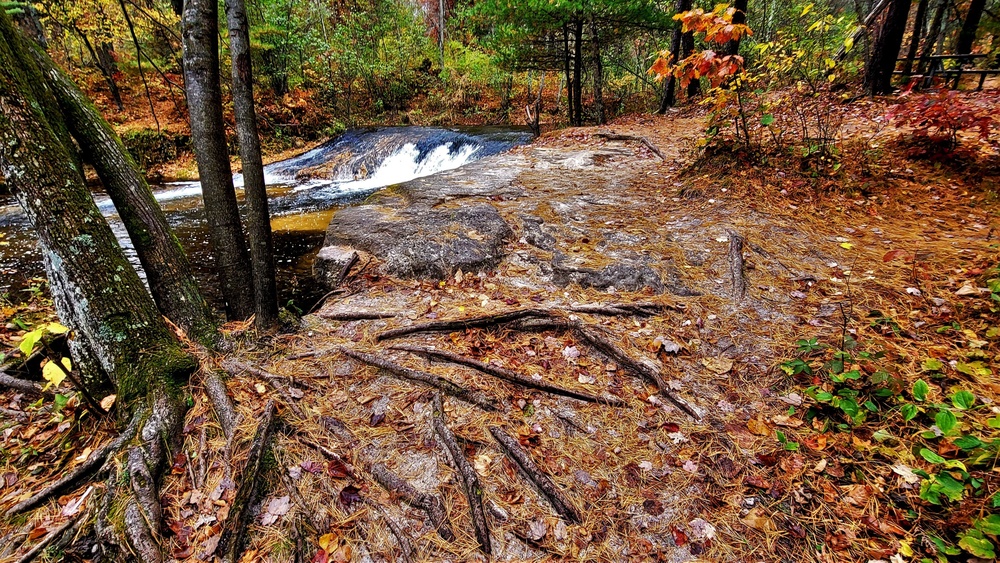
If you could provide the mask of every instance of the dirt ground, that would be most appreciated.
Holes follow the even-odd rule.
[[[871,425],[845,425],[832,413],[804,417],[816,403],[803,389],[822,381],[780,367],[796,355],[796,342],[813,338],[831,345],[827,358],[848,339],[886,352],[879,365],[909,389],[928,357],[947,361],[976,341],[989,369],[996,338],[983,336],[996,322],[983,277],[997,262],[996,156],[979,155],[977,163],[908,159],[895,131],[872,132],[876,155],[845,147],[837,174],[817,173],[780,154],[763,163],[737,158],[698,159],[694,147],[703,127],[699,115],[626,117],[606,127],[560,130],[516,151],[528,164],[514,180],[521,196],[491,200],[516,233],[497,271],[457,274],[442,282],[393,279],[365,261],[294,333],[258,338],[241,325],[225,327],[237,348],[226,357],[203,357],[203,370],[227,370],[240,421],[234,439],[226,441],[199,376],[193,380],[184,443],[162,487],[165,544],[178,561],[212,560],[266,402],[275,401],[280,419],[263,475],[258,514],[250,526],[244,561],[439,561],[497,560],[680,561],[867,561],[920,552],[921,538],[947,517],[959,525],[975,515],[938,514],[923,502],[899,466],[928,467],[902,437],[914,433],[899,423],[896,442],[879,440]],[[6,392],[1,416],[0,508],[7,508],[79,463],[113,435],[112,423],[85,415],[76,398],[56,411],[48,402]],[[0,523],[0,560],[14,560],[61,523],[93,519],[100,481],[79,487],[42,508]],[[576,268],[600,269],[621,262],[647,265],[663,279],[664,293],[555,284],[550,268],[556,254]],[[433,348],[521,374],[524,379],[602,398],[597,403],[554,394],[395,348],[400,344]],[[379,333],[422,323],[541,309],[560,327],[520,321],[379,339]],[[443,413],[434,407],[435,388],[346,357],[344,349],[445,378],[465,390],[443,394]],[[987,415],[999,392],[995,383],[943,367],[931,390],[945,398],[956,384],[972,391]],[[508,434],[569,503],[562,511],[500,446],[494,432]],[[374,478],[384,468],[410,484],[421,499],[440,497],[454,538],[436,526],[420,502]],[[444,421],[480,484],[469,497],[434,418]],[[568,328],[582,325],[641,366],[637,369]],[[491,546],[485,551],[472,525],[470,504],[482,503]],[[982,479],[990,495],[1000,484],[987,469]],[[634,140],[608,140],[606,132],[634,136]],[[665,387],[641,376],[652,371]],[[598,314],[587,305],[611,306]],[[66,557],[90,558],[70,549]]]

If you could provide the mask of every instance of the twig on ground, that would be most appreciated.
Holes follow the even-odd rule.
[[[489,430],[500,446],[502,451],[513,461],[521,471],[537,488],[549,502],[559,515],[572,523],[582,523],[582,517],[573,504],[569,501],[558,487],[537,465],[530,457],[528,453],[522,449],[518,442],[499,427],[491,427]]]
[[[0,386],[7,387],[21,392],[48,397],[55,395],[50,391],[43,391],[42,386],[35,382],[22,379],[8,375],[6,372],[0,371]]]
[[[442,360],[472,368],[480,372],[523,387],[540,390],[555,395],[573,398],[584,401],[604,404],[614,407],[624,407],[628,404],[618,397],[608,396],[597,396],[584,392],[575,391],[532,379],[507,369],[495,366],[467,357],[436,349],[410,345],[395,345],[390,349],[405,351],[415,354]]]
[[[482,551],[489,557],[492,553],[490,532],[482,502],[483,490],[475,470],[464,457],[462,449],[457,443],[454,435],[445,423],[443,403],[440,394],[436,393],[434,399],[434,411],[432,415],[432,422],[436,433],[447,450],[450,461],[466,494],[476,537]]]
[[[429,373],[404,367],[371,354],[365,353],[350,349],[341,347],[339,351],[351,358],[366,364],[377,367],[394,376],[411,381],[418,382],[437,389],[457,398],[491,412],[499,410],[495,402],[478,391],[467,389],[446,378]]]
[[[732,296],[735,302],[739,304],[745,299],[748,287],[745,269],[745,261],[743,256],[744,238],[734,230],[727,229],[729,240],[728,256]]]
[[[382,332],[375,338],[379,341],[397,338],[415,333],[436,332],[449,332],[474,328],[482,328],[500,325],[519,320],[532,317],[551,317],[550,311],[543,309],[523,309],[505,313],[447,321],[437,321],[412,325]]]

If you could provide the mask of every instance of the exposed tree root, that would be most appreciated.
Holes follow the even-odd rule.
[[[500,409],[492,399],[475,390],[469,390],[448,379],[429,373],[404,367],[392,362],[367,353],[341,347],[339,351],[351,358],[366,364],[377,367],[396,377],[424,384],[469,403],[473,404],[487,411],[496,411]]]
[[[229,395],[226,384],[221,375],[213,370],[206,368],[202,371],[205,390],[211,401],[218,421],[226,438],[230,438],[233,434],[237,423],[237,416],[235,412],[235,407]]]
[[[376,339],[380,341],[397,338],[415,333],[438,332],[449,332],[474,328],[483,328],[501,325],[527,318],[538,317],[545,318],[551,316],[551,311],[544,309],[523,309],[505,313],[447,321],[437,321],[417,324],[386,331],[377,335]]]
[[[482,502],[483,490],[475,470],[464,457],[462,449],[457,443],[454,435],[445,422],[443,405],[440,394],[436,393],[434,399],[434,411],[432,415],[432,422],[436,433],[445,447],[459,481],[466,494],[476,537],[482,552],[488,556],[492,555],[491,538],[488,524]]]
[[[491,427],[490,432],[499,444],[502,450],[517,466],[521,471],[536,487],[549,502],[559,515],[571,523],[582,523],[582,517],[573,504],[569,501],[558,487],[534,462],[526,451],[521,448],[518,441],[498,427]]]
[[[401,558],[404,563],[413,563],[413,553],[414,549],[412,543],[409,538],[392,518],[386,513],[382,507],[370,500],[365,499],[365,504],[373,509],[385,523],[387,527],[396,540],[401,552]]]
[[[394,313],[371,311],[332,311],[330,312],[322,312],[318,315],[324,319],[340,321],[376,320],[399,317],[398,313]]]
[[[436,495],[419,492],[410,484],[394,473],[381,463],[375,463],[370,466],[369,471],[376,481],[385,489],[409,505],[421,510],[426,513],[430,522],[434,527],[441,538],[451,542],[455,540],[455,535],[451,527],[443,502],[440,497]]]
[[[31,394],[37,396],[42,396],[49,397],[53,396],[53,392],[49,391],[43,391],[42,386],[35,382],[22,379],[8,375],[6,372],[0,371],[0,386],[7,387],[22,392]]]
[[[663,161],[667,160],[664,154],[648,139],[644,137],[631,135],[620,134],[608,132],[596,132],[594,136],[610,140],[639,142],[647,147]]]
[[[645,317],[660,315],[670,310],[677,311],[683,310],[684,306],[647,302],[643,303],[619,303],[575,305],[566,308],[568,312],[607,316],[627,316],[631,315]]]
[[[472,368],[480,372],[503,380],[519,386],[542,391],[559,396],[568,397],[584,401],[604,404],[615,407],[626,407],[628,403],[618,397],[608,396],[597,396],[584,392],[575,391],[540,381],[535,380],[512,371],[485,363],[471,358],[436,349],[410,345],[394,345],[392,349],[405,351],[428,357],[442,360]]]
[[[697,420],[701,420],[701,417],[694,408],[672,393],[656,368],[644,361],[634,359],[596,330],[582,323],[558,319],[538,319],[521,322],[516,328],[520,330],[571,330],[581,340],[607,356],[621,366],[636,375],[653,383],[662,395],[683,411]]]
[[[252,517],[252,507],[258,503],[261,493],[261,473],[270,443],[275,412],[275,405],[273,400],[267,403],[251,445],[246,465],[235,497],[231,505],[230,514],[225,523],[216,551],[225,563],[233,563],[239,560],[245,544],[247,527]]]
[[[40,541],[21,557],[15,563],[29,563],[37,557],[50,545],[66,532],[75,526],[85,515],[87,511],[81,511],[80,513],[71,518],[54,530],[50,532]]]
[[[98,450],[91,453],[87,460],[53,483],[31,497],[18,503],[6,511],[5,516],[10,517],[32,509],[47,501],[57,495],[77,485],[84,479],[96,472],[109,456],[119,451],[125,443],[135,437],[139,424],[139,417],[135,416],[125,430],[115,440]]]

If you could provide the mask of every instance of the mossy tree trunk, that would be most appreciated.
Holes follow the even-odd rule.
[[[232,90],[247,209],[246,219],[253,273],[255,320],[257,327],[269,328],[277,323],[278,315],[275,269],[273,259],[273,245],[268,200],[266,190],[253,93],[253,76],[250,50],[249,27],[244,0],[225,0],[225,9],[228,22],[232,63]]]
[[[120,558],[131,552],[147,563],[158,563],[163,560],[157,540],[161,523],[157,484],[169,450],[177,443],[186,406],[181,395],[184,383],[198,363],[182,349],[166,324],[93,200],[81,174],[51,123],[62,122],[61,115],[46,116],[47,105],[36,100],[31,81],[40,79],[33,62],[24,52],[9,16],[0,9],[0,170],[38,235],[56,308],[62,322],[73,329],[72,347],[76,358],[89,358],[83,365],[92,370],[84,379],[92,384],[105,381],[114,386],[119,411],[132,419],[139,429],[121,466],[128,476],[112,491],[124,521],[114,528],[114,543],[129,543]]]
[[[179,242],[173,234],[160,207],[153,197],[151,190],[118,136],[93,105],[66,74],[37,46],[27,44],[26,49],[33,57],[58,103],[70,132],[81,147],[85,160],[93,165],[124,224],[142,265],[153,297],[163,315],[185,330],[190,336],[209,346],[217,335],[212,311],[204,299],[192,274],[192,267]]]
[[[235,194],[223,120],[221,87],[219,73],[218,26],[218,3],[213,0],[188,0],[184,2],[182,16],[183,66],[192,137],[202,189],[205,210],[216,267],[228,318],[244,320],[254,313],[254,297],[250,261]]]

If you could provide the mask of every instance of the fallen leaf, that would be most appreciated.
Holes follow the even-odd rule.
[[[687,535],[683,531],[676,527],[672,526],[671,530],[675,546],[680,547],[685,545],[688,541]]]
[[[771,417],[771,420],[775,425],[793,428],[797,428],[803,425],[803,421],[800,419],[793,419],[788,416],[784,415],[776,415]]]
[[[265,526],[268,526],[273,524],[279,520],[281,516],[286,515],[290,508],[290,497],[286,495],[281,497],[273,498],[268,504],[262,519],[261,524]]]
[[[707,368],[710,371],[718,375],[722,375],[729,372],[733,368],[734,362],[732,359],[721,357],[715,358],[703,358],[701,362],[703,366]]]
[[[754,507],[740,520],[746,525],[757,530],[768,533],[776,531],[777,527],[771,518],[764,514],[762,509],[759,507]]]
[[[339,500],[342,505],[347,508],[351,507],[356,503],[362,501],[362,498],[360,494],[361,490],[353,485],[350,485],[343,488],[339,494]]]
[[[756,419],[752,419],[747,422],[747,428],[754,434],[760,436],[770,436],[771,432],[770,427],[759,417]]]
[[[527,534],[528,538],[534,541],[540,541],[547,533],[548,527],[546,523],[542,518],[529,523]]]
[[[114,393],[103,398],[100,402],[100,406],[106,411],[110,410],[114,404],[116,400],[116,396]]]
[[[713,525],[701,518],[697,518],[687,523],[691,529],[693,537],[698,540],[710,540],[715,538],[716,534],[716,529]]]
[[[328,461],[327,466],[327,473],[333,478],[338,479],[352,476],[352,470],[340,459],[335,458]]]

